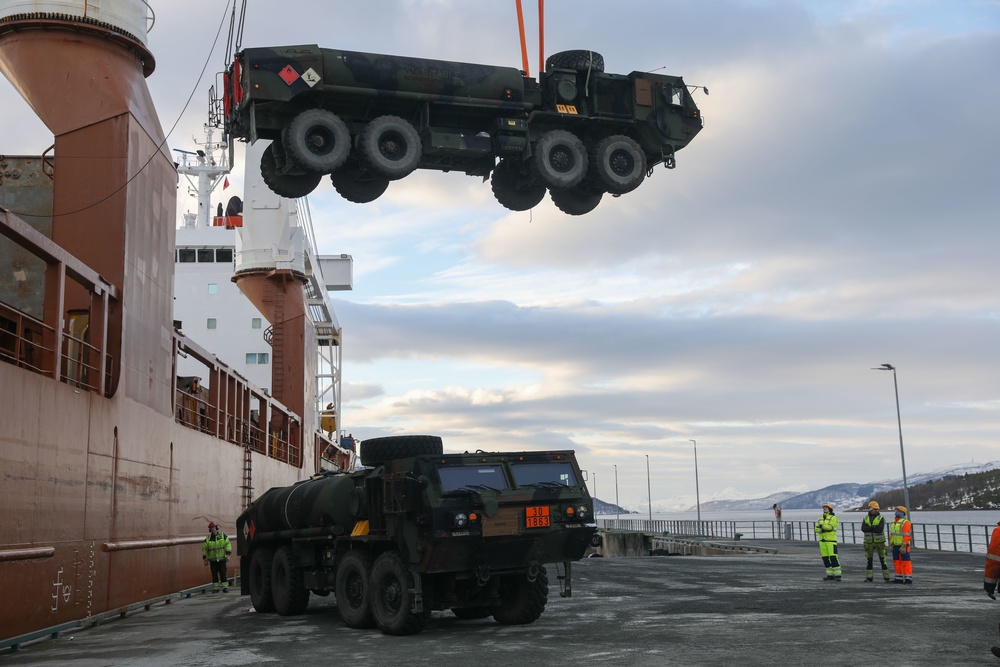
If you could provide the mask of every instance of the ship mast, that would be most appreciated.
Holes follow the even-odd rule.
[[[184,175],[189,184],[189,193],[197,196],[198,210],[194,217],[187,213],[184,215],[185,227],[207,228],[211,226],[211,195],[221,179],[232,170],[225,155],[227,144],[223,141],[214,142],[213,137],[215,129],[211,124],[205,124],[206,138],[203,144],[194,140],[194,144],[203,147],[194,152],[174,149],[181,157],[176,169],[178,173]]]

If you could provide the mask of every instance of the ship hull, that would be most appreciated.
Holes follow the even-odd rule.
[[[104,398],[8,364],[0,364],[0,404],[5,406],[0,438],[0,463],[3,512],[0,516],[0,589],[11,604],[0,607],[0,640],[82,619],[210,582],[209,569],[203,566],[200,553],[209,520],[217,521],[229,533],[235,530],[235,520],[242,508],[242,484],[246,455],[244,447],[199,432],[128,398]],[[257,490],[293,483],[310,472],[258,453],[250,453],[253,485]]]
[[[175,332],[172,321],[176,175],[143,76],[152,69],[143,47],[114,31],[59,15],[0,21],[0,67],[55,135],[51,238],[26,225],[15,213],[25,212],[24,201],[2,200],[13,212],[0,208],[0,231],[16,245],[12,252],[36,255],[18,280],[29,287],[0,304],[0,573],[0,641],[85,619],[210,582],[199,551],[211,519],[229,533],[254,490],[290,484],[316,471],[319,461],[311,432],[315,412],[293,412],[239,378],[227,366]],[[176,356],[181,349],[204,362],[206,392],[185,393],[177,381]]]

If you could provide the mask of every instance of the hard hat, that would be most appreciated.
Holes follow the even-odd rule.
[[[210,522],[208,527],[210,529],[214,527],[218,528],[218,524],[214,522]]]
[[[875,501],[871,501],[868,505],[870,509],[879,510],[880,510],[880,508],[879,504]]]
[[[907,507],[900,505],[898,505],[894,508],[898,511],[902,511],[904,514],[908,514]]]
[[[823,507],[827,507],[831,509],[831,512],[834,508],[834,506],[830,503],[825,503],[821,506]]]

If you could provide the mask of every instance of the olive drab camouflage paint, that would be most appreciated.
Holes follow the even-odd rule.
[[[701,115],[681,77],[639,72],[623,75],[605,73],[603,56],[591,51],[567,51],[550,56],[537,80],[514,68],[327,49],[312,45],[246,49],[237,53],[224,78],[223,115],[226,132],[246,141],[270,140],[261,163],[263,179],[280,196],[297,197],[310,193],[327,173],[340,195],[359,204],[375,200],[390,184],[417,169],[457,170],[473,176],[491,177],[495,198],[510,210],[525,210],[539,203],[547,190],[562,211],[576,216],[593,210],[606,192],[619,196],[637,188],[658,162],[673,169],[676,152],[687,145],[702,128]]]
[[[237,552],[241,560],[241,592],[250,594],[256,611],[291,615],[305,612],[310,592],[335,593],[341,616],[349,627],[378,627],[387,634],[410,634],[421,631],[431,610],[451,610],[462,619],[492,616],[502,624],[530,624],[542,614],[548,596],[548,563],[560,567],[561,595],[572,594],[571,563],[598,541],[592,501],[572,451],[444,454],[441,438],[433,436],[399,436],[364,440],[360,454],[366,469],[350,473],[325,473],[290,487],[272,488],[261,496],[237,519]]]

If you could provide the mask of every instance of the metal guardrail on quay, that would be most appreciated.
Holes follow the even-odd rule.
[[[741,539],[783,539],[801,541],[813,541],[817,539],[812,521],[728,521],[718,520],[704,521],[680,520],[610,519],[598,519],[597,523],[601,529],[659,534],[695,535],[716,538]],[[985,554],[995,525],[947,524],[927,524],[913,523],[914,548]],[[842,522],[839,526],[840,542],[844,544],[863,544],[863,536],[860,523]]]

